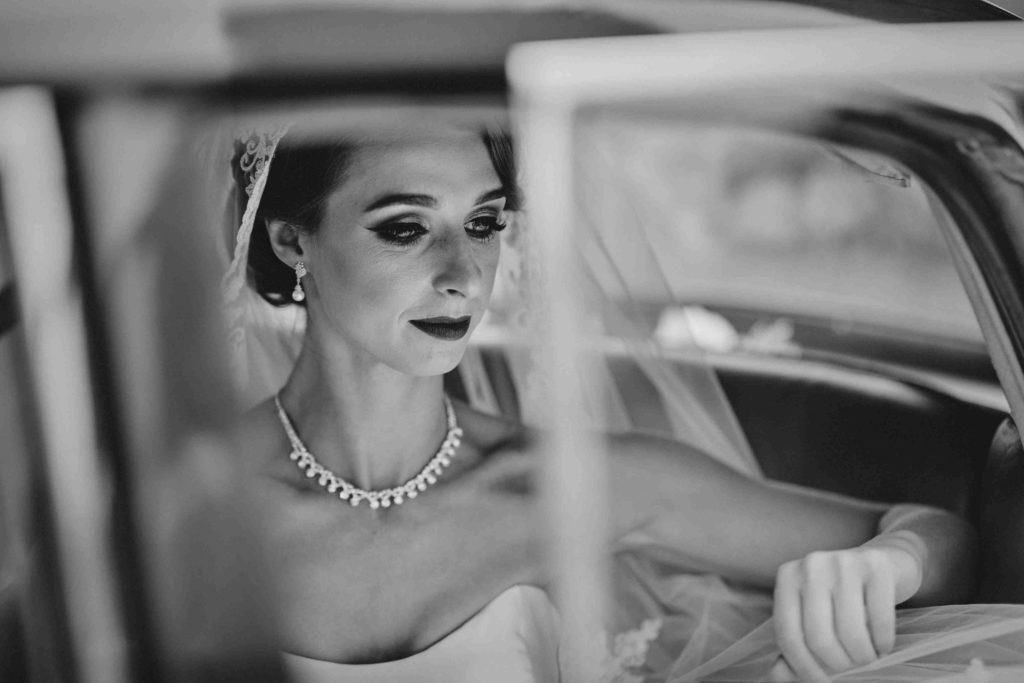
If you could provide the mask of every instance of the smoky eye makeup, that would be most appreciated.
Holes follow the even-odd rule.
[[[464,224],[464,228],[469,236],[480,241],[489,241],[507,227],[507,219],[503,210],[492,208],[479,211],[470,215]]]
[[[376,238],[385,244],[398,247],[413,245],[431,231],[427,222],[419,214],[404,214],[385,219],[366,229],[375,234]],[[480,242],[488,242],[507,227],[507,218],[504,209],[505,197],[490,198],[491,205],[477,207],[463,222],[463,228],[470,238]],[[401,197],[423,197],[435,202],[431,197],[424,195],[401,195]]]
[[[375,234],[378,239],[387,244],[399,246],[404,246],[412,244],[429,232],[428,228],[419,220],[409,217],[400,217],[387,220],[368,229]]]

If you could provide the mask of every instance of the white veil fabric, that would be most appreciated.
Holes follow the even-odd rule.
[[[632,390],[655,391],[662,414],[655,421],[665,433],[691,444],[750,477],[762,476],[732,409],[703,353],[714,346],[714,320],[699,320],[704,311],[684,309],[673,323],[695,343],[668,362],[647,320],[637,320],[631,306],[639,289],[654,287],[665,265],[658,260],[667,240],[658,223],[636,207],[592,206],[579,208],[585,222],[599,227],[581,235],[580,251],[587,265],[581,289],[594,305],[594,340],[612,361],[600,369],[602,391],[591,412],[597,426],[610,431],[626,431],[651,422],[635,413]],[[771,597],[767,592],[732,585],[716,576],[687,574],[679,554],[639,532],[620,540],[614,550],[614,612],[609,631],[620,635],[605,639],[605,658],[618,664],[605,680],[627,682],[763,681],[779,657],[770,623]],[[305,310],[298,306],[275,307],[264,301],[250,286],[246,266],[249,241],[267,173],[285,129],[244,132],[241,149],[230,157],[237,166],[222,175],[230,248],[223,288],[239,392],[244,405],[251,406],[273,395],[285,382],[299,352],[305,327]],[[1024,680],[1024,606],[960,606],[900,612],[897,649],[873,665],[837,676],[836,680],[974,683]],[[500,345],[507,360],[522,420],[540,423],[545,409],[532,327],[544,298],[544,277],[536,269],[527,211],[515,212],[505,233],[493,308],[478,331],[478,344],[472,346],[458,369],[469,401],[476,409],[499,412],[498,389],[484,357],[488,346]],[[624,357],[643,374],[644,387],[620,386],[613,360]],[[641,230],[602,230],[599,226],[632,226]],[[690,324],[696,317],[701,329]]]
[[[225,136],[220,142],[227,152],[217,158],[222,164],[225,157],[232,163],[219,176],[222,188],[219,201],[223,203],[229,256],[221,286],[229,334],[233,374],[243,407],[248,408],[273,395],[285,382],[299,354],[305,329],[305,309],[297,306],[275,307],[263,300],[249,283],[247,268],[248,251],[259,205],[277,146],[287,129],[284,124],[265,129],[249,128]]]
[[[951,605],[947,606],[901,610],[898,614],[896,643],[893,652],[869,664],[833,676],[833,680],[854,682],[1005,683],[1020,681],[1024,670],[1024,608],[1019,605]],[[760,625],[730,647],[697,667],[674,668],[668,679],[671,683],[753,683],[772,680],[770,672],[779,656],[770,622]]]

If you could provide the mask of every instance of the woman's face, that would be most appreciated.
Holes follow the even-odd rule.
[[[469,336],[488,306],[498,261],[505,194],[480,135],[454,130],[441,134],[364,144],[356,149],[335,192],[328,199],[320,229],[302,240],[304,258],[315,286],[310,313],[314,325],[330,327],[355,354],[408,374],[424,376],[445,373],[461,360]]]

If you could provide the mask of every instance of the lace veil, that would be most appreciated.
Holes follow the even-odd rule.
[[[223,135],[219,143],[227,152],[219,161],[229,160],[219,177],[225,218],[225,230],[230,256],[221,286],[229,332],[232,372],[244,406],[250,406],[270,396],[284,384],[299,353],[305,328],[305,310],[297,306],[275,307],[264,301],[249,284],[247,258],[258,207],[277,146],[287,129],[288,125],[276,125],[261,129],[251,128]]]

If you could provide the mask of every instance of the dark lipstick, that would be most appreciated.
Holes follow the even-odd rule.
[[[436,338],[446,340],[459,340],[468,333],[471,316],[463,316],[458,318],[441,317],[413,320],[409,322],[422,331]]]

